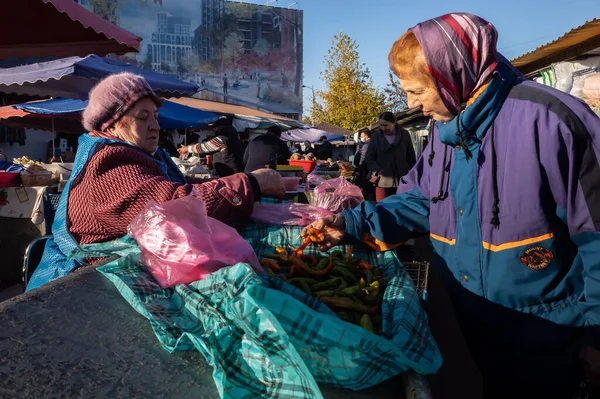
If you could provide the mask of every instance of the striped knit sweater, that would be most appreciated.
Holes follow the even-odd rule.
[[[70,192],[68,208],[68,228],[77,242],[83,244],[110,241],[124,236],[130,223],[144,208],[151,199],[159,203],[169,200],[180,198],[191,193],[206,201],[208,215],[227,223],[247,218],[252,212],[255,196],[253,191],[258,190],[257,184],[248,175],[238,174],[224,178],[205,181],[195,179],[184,185],[172,182],[165,178],[159,166],[141,150],[124,145],[113,145],[99,144],[85,169],[74,179]]]

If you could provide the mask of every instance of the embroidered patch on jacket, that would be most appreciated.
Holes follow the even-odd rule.
[[[520,258],[520,262],[524,265],[533,270],[540,270],[544,269],[549,266],[554,257],[552,252],[540,246],[535,246],[525,250]]]

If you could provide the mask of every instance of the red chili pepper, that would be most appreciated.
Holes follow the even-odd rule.
[[[363,261],[360,261],[358,264],[359,269],[369,270],[373,269],[373,266]]]
[[[353,246],[352,248],[352,246],[348,246],[346,252],[347,263],[348,261],[349,263],[352,259]]]
[[[317,261],[315,257],[308,255],[303,255],[302,254],[301,259],[311,266],[315,266],[317,263]]]
[[[270,269],[274,271],[275,272],[277,272],[281,271],[281,268],[279,264],[278,264],[274,261],[270,259],[262,259],[260,262],[262,266]]]
[[[329,264],[325,268],[321,270],[317,270],[310,267],[305,263],[303,262],[301,258],[297,257],[293,257],[291,258],[293,265],[295,275],[308,276],[323,276],[329,274],[333,267],[333,261],[330,257]]]

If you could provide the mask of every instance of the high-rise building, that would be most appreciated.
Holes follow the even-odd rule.
[[[154,71],[170,73],[175,73],[182,60],[185,56],[191,55],[193,50],[193,36],[191,32],[191,19],[184,17],[175,17],[166,12],[156,12],[157,22],[156,29],[152,34],[151,41],[148,45],[148,56]]]
[[[206,32],[213,31],[218,31],[222,28],[225,0],[201,0],[201,24],[194,30],[194,48],[200,60],[209,60],[214,58],[214,50],[209,36]]]

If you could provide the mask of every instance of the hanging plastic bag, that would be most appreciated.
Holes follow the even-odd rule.
[[[357,186],[352,184],[345,179],[341,177],[328,180],[320,184],[314,189],[314,193],[312,205],[328,210],[334,213],[338,213],[345,209],[350,209],[355,207],[359,204],[364,201],[361,189]]]
[[[161,287],[165,288],[180,284],[184,284],[203,279],[209,274],[223,267],[242,262],[249,263],[259,274],[264,272],[260,265],[252,247],[231,227],[207,215],[205,202],[193,196],[187,196],[179,199],[157,204],[153,201],[133,220],[129,227],[129,235],[135,238],[141,249],[141,262],[146,265]]]
[[[333,212],[314,206],[306,204],[287,203],[277,204],[267,204],[255,203],[251,218],[254,222],[275,225],[300,226],[305,226],[319,219],[327,216],[333,214]]]

